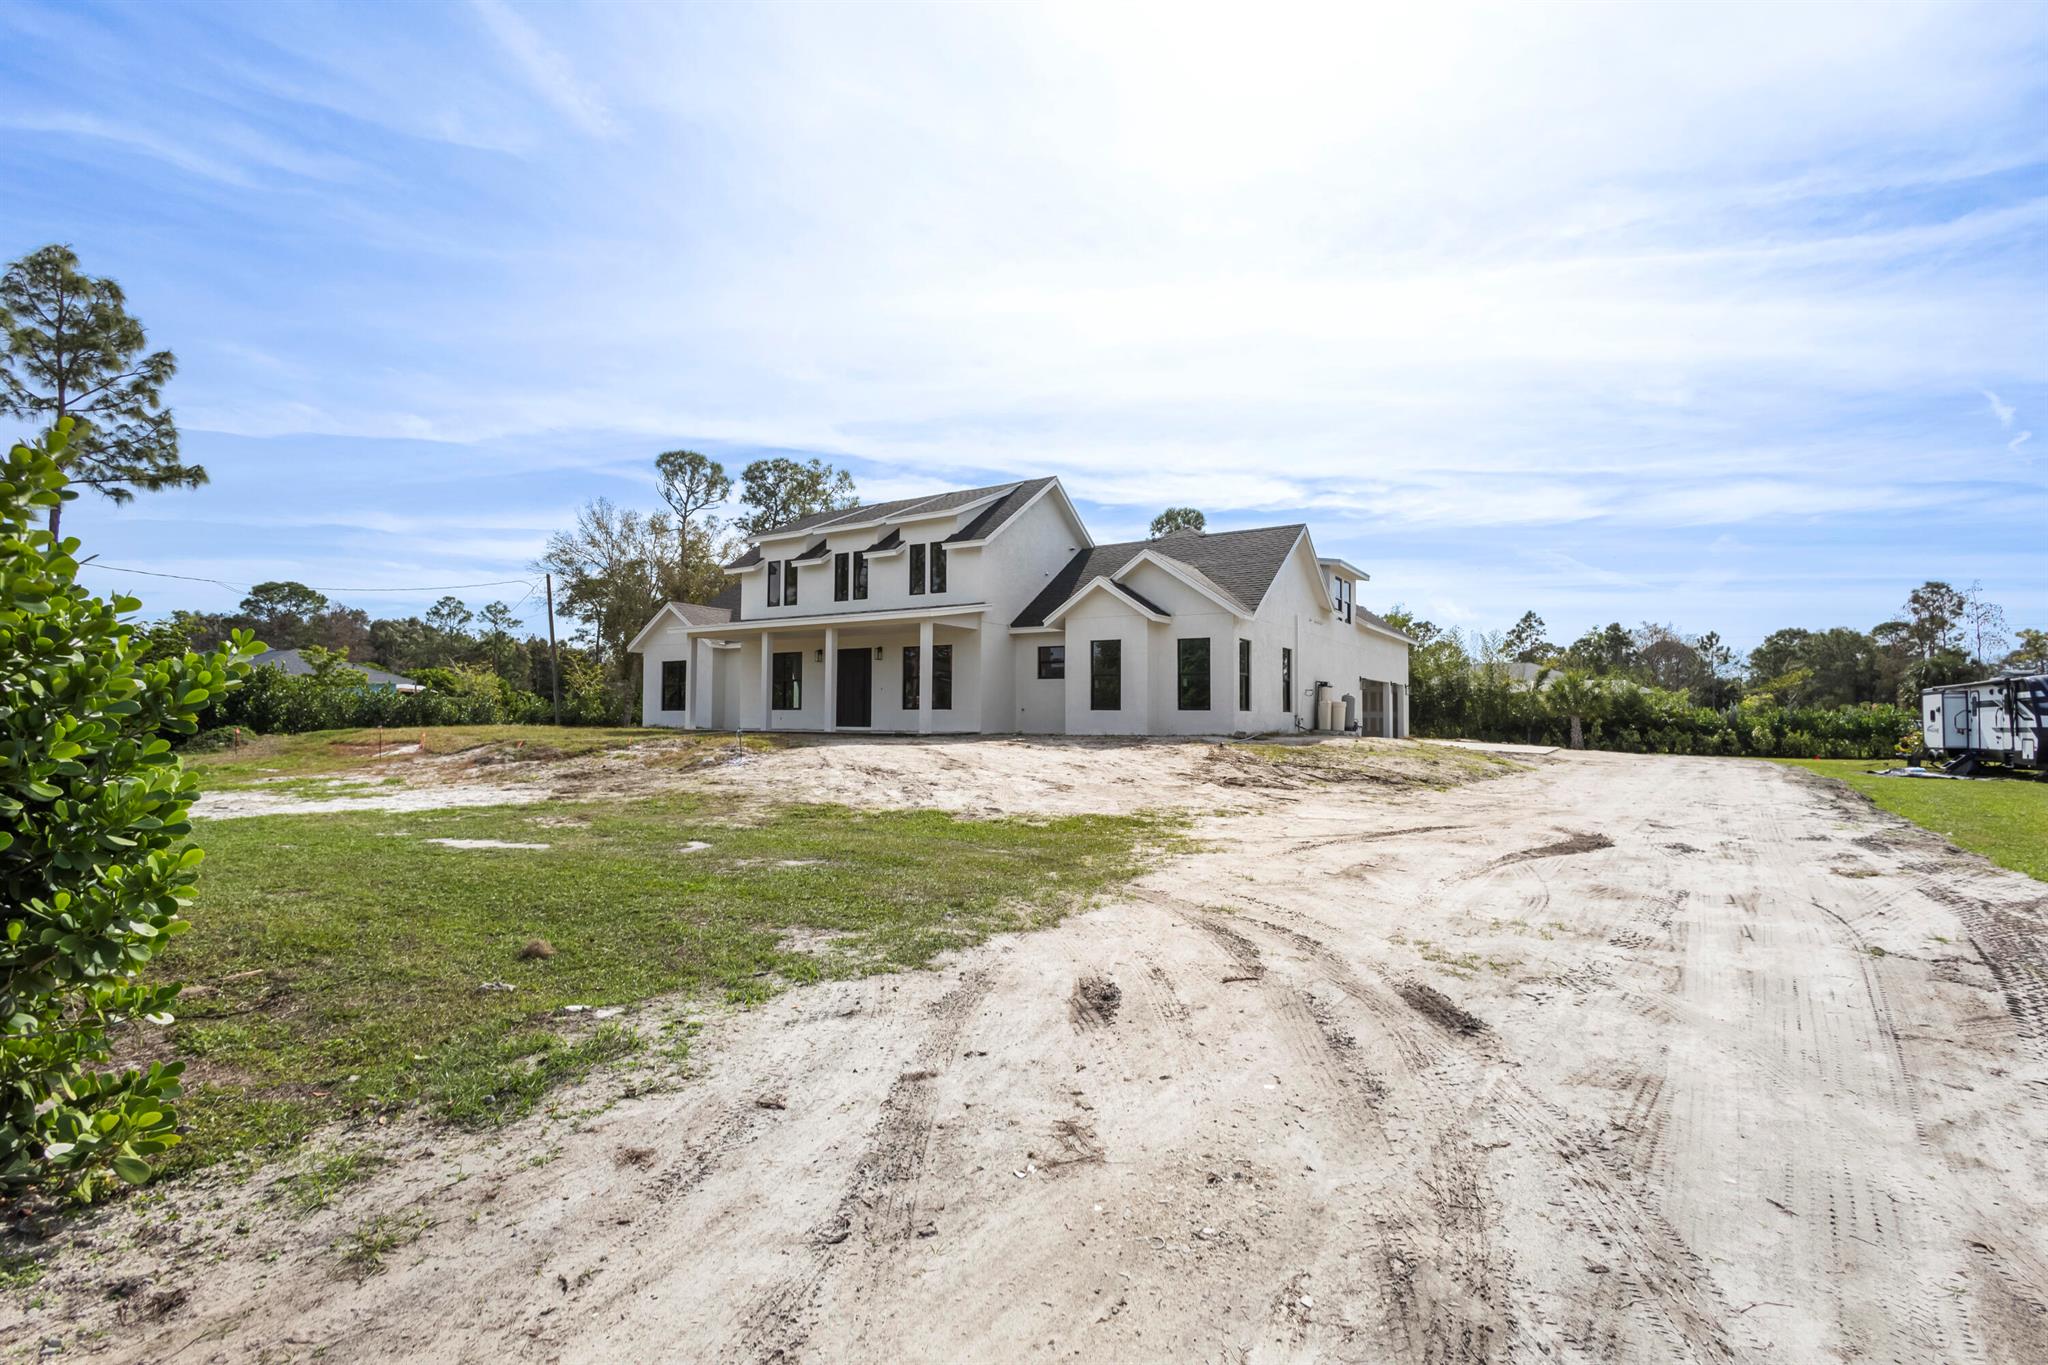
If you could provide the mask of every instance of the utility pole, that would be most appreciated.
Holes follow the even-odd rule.
[[[554,722],[558,728],[561,724],[561,704],[559,659],[557,646],[552,595],[552,576],[549,572],[545,576],[549,637],[551,682]]]

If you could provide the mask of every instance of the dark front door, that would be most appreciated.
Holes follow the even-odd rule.
[[[839,650],[836,708],[836,724],[841,727],[870,727],[872,712],[872,651],[865,648]]]

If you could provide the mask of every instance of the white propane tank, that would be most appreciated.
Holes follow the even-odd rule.
[[[1325,682],[1318,682],[1315,687],[1312,713],[1314,728],[1327,731],[1332,728],[1333,705],[1332,700],[1333,687]]]

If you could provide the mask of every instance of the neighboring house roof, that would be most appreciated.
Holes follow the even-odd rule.
[[[254,661],[258,666],[274,667],[292,676],[312,676],[316,669],[303,658],[300,649],[293,648],[268,651],[256,657]],[[423,686],[405,676],[365,664],[347,662],[344,666],[366,676],[369,685],[413,689]]]
[[[1158,539],[1097,546],[1077,552],[1012,623],[1020,627],[1043,626],[1046,615],[1067,601],[1083,585],[1100,576],[1113,578],[1133,560],[1147,551],[1187,567],[1254,613],[1305,529],[1301,523],[1237,531],[1213,532],[1178,531]]]

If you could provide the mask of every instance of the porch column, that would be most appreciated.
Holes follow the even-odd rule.
[[[1402,685],[1399,689],[1399,712],[1398,737],[1407,738],[1410,734],[1410,697],[1411,685]]]
[[[1383,723],[1384,737],[1396,737],[1395,687],[1390,681],[1386,681],[1382,683],[1383,695]]]
[[[836,722],[838,687],[838,637],[836,627],[827,626],[824,633],[824,668],[823,727],[826,732],[836,732]]]
[[[932,680],[935,669],[934,650],[934,626],[930,620],[924,620],[919,627],[918,710],[917,732],[921,735],[930,734],[932,721]]]
[[[706,681],[703,669],[703,661],[708,651],[703,641],[688,637],[686,660],[684,723],[686,728],[693,729],[701,728],[699,717],[700,692]]]
[[[761,693],[764,703],[764,717],[761,728],[765,730],[773,728],[773,659],[774,637],[772,633],[764,631],[761,636]]]

